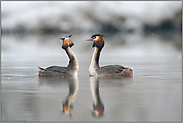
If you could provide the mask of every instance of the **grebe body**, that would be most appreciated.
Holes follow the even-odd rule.
[[[133,74],[133,70],[130,68],[125,67],[120,65],[111,65],[100,67],[99,64],[100,53],[102,49],[104,46],[104,36],[100,34],[95,34],[90,37],[92,38],[85,40],[88,41],[93,41],[93,47],[95,48],[93,54],[91,62],[89,69],[89,75],[92,76],[97,75],[95,76],[104,77],[113,77],[117,76],[115,77],[124,76],[132,76]]]
[[[69,62],[68,66],[66,67],[55,66],[51,66],[47,68],[43,69],[45,68],[38,67],[38,73],[39,77],[48,77],[59,76],[63,77],[72,76],[76,76],[78,75],[79,65],[77,59],[75,55],[72,51],[71,48],[74,44],[71,40],[71,38],[72,34],[69,35],[64,38],[61,38],[63,41],[62,49],[64,49],[68,56],[70,61]]]

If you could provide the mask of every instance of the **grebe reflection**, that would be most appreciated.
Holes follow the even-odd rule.
[[[96,117],[98,117],[103,116],[104,112],[104,106],[100,98],[99,89],[99,78],[95,76],[90,76],[89,78],[91,90],[93,99],[93,108],[92,115]]]
[[[79,81],[78,77],[70,77],[68,78],[69,86],[69,93],[66,98],[65,101],[62,102],[62,108],[63,110],[62,111],[67,115],[71,116],[71,113],[73,109],[73,104],[76,98],[78,93]]]
[[[42,77],[37,79],[39,79],[39,86],[41,86],[45,85],[53,87],[58,89],[58,86],[60,90],[60,87],[67,87],[68,89],[68,86],[65,85],[69,85],[69,92],[67,96],[66,95],[66,99],[62,102],[61,107],[61,112],[65,113],[66,115],[71,116],[71,113],[73,109],[73,104],[76,98],[78,93],[79,81],[79,80],[77,76],[73,77],[69,77],[65,78],[56,77],[44,78]]]

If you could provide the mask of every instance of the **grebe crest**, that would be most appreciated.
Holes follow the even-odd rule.
[[[63,40],[62,48],[65,49],[67,49],[69,46],[70,48],[75,44],[71,41],[71,37],[73,33],[71,33],[71,34],[67,36],[64,38],[59,38]]]
[[[100,34],[95,34],[91,36],[91,39],[87,39],[86,41],[93,41],[93,43],[92,47],[96,47],[95,46],[101,49],[103,48],[104,44],[104,35]]]

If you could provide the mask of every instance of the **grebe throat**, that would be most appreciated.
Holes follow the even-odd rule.
[[[92,58],[91,63],[89,69],[89,75],[97,75],[97,70],[99,67],[99,62],[100,52],[101,50],[99,48],[95,47]]]
[[[69,46],[66,50],[66,52],[70,60],[68,66],[67,65],[68,70],[74,70],[74,73],[75,76],[78,76],[76,75],[75,74],[77,74],[79,69],[79,64],[77,59],[75,55],[71,50]]]

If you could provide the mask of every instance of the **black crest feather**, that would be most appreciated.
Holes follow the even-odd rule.
[[[96,36],[100,36],[105,37],[104,35],[100,34],[94,34],[90,37],[92,38]]]

